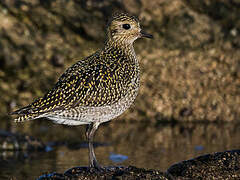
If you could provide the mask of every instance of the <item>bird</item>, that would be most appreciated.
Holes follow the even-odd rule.
[[[133,45],[135,40],[141,38],[153,38],[153,35],[147,33],[141,29],[139,18],[122,12],[120,13],[114,13],[108,21],[106,29],[106,39],[103,48],[97,51],[93,54],[85,58],[78,61],[67,69],[60,77],[53,88],[47,92],[44,96],[37,99],[30,104],[9,114],[16,115],[15,122],[22,122],[42,118],[51,120],[58,124],[63,124],[71,126],[80,125],[87,125],[86,132],[86,137],[88,141],[89,155],[89,166],[98,170],[102,168],[98,163],[93,148],[93,142],[95,133],[101,123],[109,121],[117,117],[127,110],[133,103],[137,96],[140,84],[140,67],[139,62],[135,53]]]

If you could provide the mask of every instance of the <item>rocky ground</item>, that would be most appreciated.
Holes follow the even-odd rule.
[[[200,1],[171,0],[153,1],[144,0],[118,1],[110,1],[104,0],[100,2],[92,0],[82,1],[60,1],[20,0],[16,1],[2,0],[0,4],[0,90],[1,96],[0,107],[0,116],[9,119],[7,113],[15,109],[28,104],[35,98],[41,96],[54,85],[57,79],[65,69],[78,60],[92,53],[103,45],[104,37],[104,29],[108,18],[114,11],[126,11],[139,17],[143,28],[154,35],[155,40],[139,40],[135,44],[136,51],[141,63],[142,71],[141,90],[135,104],[121,119],[139,121],[147,119],[154,121],[231,121],[238,120],[240,115],[240,98],[239,94],[240,80],[240,50],[240,22],[239,17],[240,5],[239,1],[217,0],[210,1],[206,0]],[[7,122],[4,126],[8,127]]]
[[[81,180],[90,179],[126,179],[130,180],[145,179],[150,180],[157,179],[168,180],[172,180],[179,179],[177,180],[198,179],[217,179],[221,180],[232,179],[240,179],[240,150],[235,150],[233,151],[229,151],[210,154],[205,155],[173,165],[165,172],[161,172],[157,170],[147,170],[131,166],[127,167],[112,167],[106,168],[100,172],[90,168],[84,167],[77,167],[67,170],[64,174],[54,173],[46,174],[39,177],[39,180],[56,179],[77,179]]]

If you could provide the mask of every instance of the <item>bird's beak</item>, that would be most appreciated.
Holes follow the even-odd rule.
[[[142,37],[151,38],[152,40],[153,36],[153,35],[147,33],[142,30],[140,32],[140,36]]]

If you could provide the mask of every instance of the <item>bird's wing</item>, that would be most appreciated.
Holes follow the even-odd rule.
[[[59,79],[54,88],[48,92],[45,96],[36,100],[31,104],[12,113],[21,116],[26,115],[39,115],[50,112],[60,110],[66,109],[78,106],[96,106],[109,105],[114,103],[118,101],[126,93],[123,89],[128,87],[126,82],[130,82],[130,73],[134,73],[133,72],[130,65],[121,66],[121,61],[127,61],[127,59],[122,56],[117,56],[117,53],[112,53],[112,57],[110,52],[98,52],[83,60],[78,62],[68,69],[66,71]],[[28,119],[25,116],[24,119]]]
[[[98,54],[95,54],[83,60],[78,62],[68,69],[62,75],[59,79],[54,88],[47,93],[42,97],[36,100],[31,104],[9,114],[13,115],[16,114],[16,115],[37,114],[41,114],[49,112],[68,108],[74,106],[77,102],[79,105],[79,100],[86,94],[89,89],[89,83],[91,87],[92,76],[93,78],[93,72],[91,68],[94,64],[95,59],[98,58]]]

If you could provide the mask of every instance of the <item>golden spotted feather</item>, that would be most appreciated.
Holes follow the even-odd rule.
[[[36,100],[31,104],[12,113],[19,116],[14,120],[18,122],[44,117],[55,121],[56,123],[73,125],[97,123],[98,124],[112,119],[123,113],[134,101],[138,93],[140,76],[139,64],[134,51],[133,42],[137,39],[143,37],[147,37],[151,38],[152,36],[143,32],[140,27],[138,19],[123,13],[115,14],[110,20],[107,27],[107,36],[104,48],[103,49],[84,59],[79,61],[65,71],[52,90],[45,94],[45,96]]]
[[[13,114],[18,114],[19,116],[16,121],[30,120],[42,114],[58,110],[64,110],[78,106],[97,106],[110,105],[116,102],[126,94],[126,89],[130,88],[131,84],[131,78],[136,74],[134,61],[126,57],[124,51],[116,47],[112,46],[111,48],[106,48],[102,51],[94,54],[85,59],[78,62],[68,69],[59,79],[54,88],[47,93],[44,97],[38,99],[31,104],[12,113]]]

